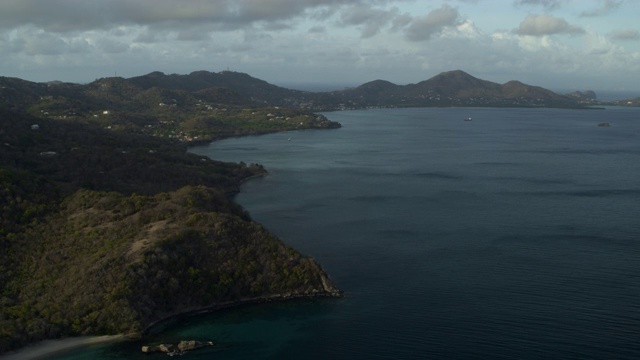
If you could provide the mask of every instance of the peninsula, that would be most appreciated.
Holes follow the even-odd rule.
[[[179,314],[205,311],[242,303],[325,296],[330,297],[341,295],[319,264],[286,245],[250,218],[249,214],[231,199],[243,180],[267,173],[260,164],[226,163],[187,153],[187,145],[216,138],[287,130],[335,128],[341,126],[309,111],[261,107],[235,102],[226,90],[214,89],[193,92],[155,88],[142,90],[121,79],[103,79],[87,85],[30,83],[19,79],[0,78],[0,320],[0,354],[46,339],[117,334],[140,337],[155,323]]]

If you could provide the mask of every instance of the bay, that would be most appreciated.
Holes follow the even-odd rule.
[[[169,325],[152,340],[191,339],[213,340],[220,345],[184,355],[194,359],[569,359],[640,359],[638,336],[640,329],[640,242],[640,110],[627,108],[596,110],[458,108],[358,110],[324,114],[343,124],[341,129],[304,131],[228,139],[190,150],[218,160],[264,164],[270,175],[246,182],[236,199],[251,215],[288,244],[319,261],[345,295],[343,299],[322,299],[242,307],[178,321]],[[54,359],[142,359],[137,342],[82,349]],[[607,121],[611,127],[596,126]]]

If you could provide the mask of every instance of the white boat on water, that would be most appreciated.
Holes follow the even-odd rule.
[[[472,121],[472,118],[470,117],[468,117],[463,120],[465,121]]]

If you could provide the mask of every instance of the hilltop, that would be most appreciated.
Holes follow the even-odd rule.
[[[441,106],[530,107],[549,107],[572,108],[580,106],[575,100],[569,97],[557,94],[549,90],[539,87],[527,85],[517,81],[511,81],[502,85],[474,77],[463,71],[457,70],[441,73],[431,78],[417,83],[401,86],[386,81],[378,80],[364,84],[356,88],[333,93],[336,98],[340,98],[343,104],[347,106],[364,107],[418,107]]]
[[[280,88],[244,74],[226,72],[218,74],[202,71],[184,75],[166,75],[156,72],[143,76],[126,79],[117,77],[100,79],[84,85],[58,82],[45,84],[29,82],[21,79],[0,77],[0,108],[35,117],[94,124],[108,130],[142,134],[185,142],[207,142],[224,137],[313,128],[334,128],[340,125],[303,107],[291,105],[285,96],[300,92]]]

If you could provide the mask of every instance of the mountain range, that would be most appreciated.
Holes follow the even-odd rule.
[[[225,71],[220,72],[198,71],[183,75],[154,72],[141,76],[126,78],[102,78],[83,85],[59,82],[35,83],[13,78],[0,77],[0,105],[13,106],[35,101],[44,96],[73,99],[65,106],[83,109],[97,103],[104,107],[105,101],[112,106],[156,106],[155,101],[167,103],[171,101],[189,98],[189,101],[204,101],[227,104],[261,106],[276,106],[317,111],[375,107],[471,106],[507,107],[546,107],[575,108],[593,104],[598,102],[591,96],[562,95],[541,87],[528,85],[515,80],[500,84],[476,78],[460,69],[441,73],[427,80],[407,85],[399,85],[383,80],[375,80],[353,88],[324,92],[314,92],[294,90],[274,85],[244,73]]]
[[[432,78],[415,84],[397,85],[385,80],[375,80],[353,88],[328,92],[308,92],[289,89],[273,85],[245,74],[227,71],[216,73],[201,71],[194,72],[188,75],[168,75],[158,72],[128,79],[130,83],[144,90],[159,88],[177,91],[202,92],[208,89],[227,89],[236,94],[235,99],[256,104],[307,108],[311,110],[331,110],[347,108],[382,107],[439,106],[515,106],[574,107],[579,105],[575,97],[563,96],[543,88],[527,85],[517,81],[511,81],[502,85],[474,77],[463,71],[457,70],[442,73]]]

